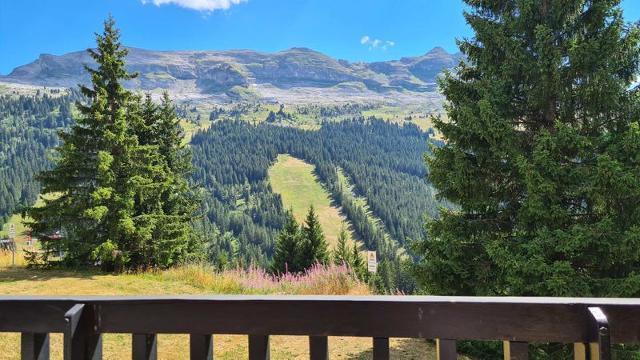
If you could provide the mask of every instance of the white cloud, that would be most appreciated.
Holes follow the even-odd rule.
[[[232,6],[248,1],[246,0],[141,0],[143,4],[152,3],[157,6],[172,4],[189,9],[206,12],[211,12],[217,10],[226,10]]]
[[[366,35],[362,37],[360,41],[361,45],[365,45],[369,47],[369,50],[380,49],[385,52],[388,48],[395,46],[395,42],[394,41],[375,39],[370,38],[368,35]]]

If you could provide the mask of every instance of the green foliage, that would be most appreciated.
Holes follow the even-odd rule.
[[[425,292],[446,295],[491,295],[635,297],[640,296],[640,139],[638,91],[634,86],[640,55],[638,26],[624,23],[618,1],[552,0],[468,1],[471,10],[465,16],[475,32],[474,38],[462,41],[460,47],[468,59],[458,67],[457,74],[448,74],[440,84],[447,101],[448,121],[436,121],[446,141],[427,160],[430,170],[429,178],[443,197],[458,205],[456,209],[442,210],[439,218],[428,223],[429,236],[418,244],[415,250],[424,257],[416,272]]]
[[[370,274],[368,271],[367,266],[363,257],[361,254],[360,249],[358,243],[354,240],[351,251],[349,267],[354,271],[358,278],[364,281],[368,280]]]
[[[343,226],[339,234],[337,243],[333,255],[333,260],[334,264],[339,266],[342,265],[349,267],[361,280],[367,280],[369,276],[364,260],[362,256],[357,242],[353,240],[353,246],[349,247],[347,242],[348,240],[348,234],[346,230]]]
[[[301,229],[299,225],[295,219],[291,210],[287,212],[285,225],[278,235],[276,240],[272,265],[272,272],[277,274],[294,273],[303,272],[306,268],[302,265],[303,256],[302,252],[303,248],[303,239]]]
[[[335,265],[350,265],[352,262],[352,254],[349,248],[347,243],[348,237],[346,230],[343,223],[343,225],[338,236],[338,237],[335,249],[333,253],[333,261]]]
[[[51,263],[48,260],[48,253],[46,252],[27,250],[29,249],[23,249],[25,261],[27,265],[26,266],[31,269],[45,267]]]
[[[351,259],[351,266],[356,272],[358,274],[361,276],[367,271],[365,262],[362,256],[361,256],[359,247],[357,242],[354,241],[353,246],[351,252],[350,261]]]
[[[230,232],[238,240],[243,265],[270,266],[270,259],[273,255],[275,239],[285,223],[286,217],[281,200],[269,186],[268,170],[280,154],[289,154],[315,166],[315,174],[350,221],[357,236],[366,250],[377,250],[381,260],[392,259],[397,265],[392,269],[403,269],[399,265],[398,250],[408,240],[418,238],[422,232],[421,220],[424,213],[435,215],[438,203],[432,194],[432,188],[423,180],[427,173],[422,156],[428,149],[429,136],[410,123],[402,126],[372,118],[347,120],[338,123],[326,122],[318,131],[307,131],[297,128],[260,124],[256,126],[240,121],[215,121],[211,127],[194,135],[191,143],[194,156],[194,180],[208,191],[204,206],[210,222],[224,233]],[[354,196],[344,196],[353,191],[346,188],[338,173],[338,167],[353,185]],[[360,198],[367,198],[368,209],[361,204]],[[373,222],[370,212],[381,220]],[[393,281],[399,285],[404,281]]]
[[[99,265],[103,271],[122,271],[126,262],[127,262],[124,257],[123,254],[111,240],[107,240],[107,241],[99,245],[92,251],[91,258],[94,261]]]
[[[124,265],[129,268],[170,266],[182,261],[193,248],[190,221],[197,202],[186,179],[190,168],[190,158],[182,143],[182,134],[171,104],[166,95],[159,109],[152,104],[149,97],[144,101],[123,87],[122,82],[135,76],[126,72],[124,60],[128,52],[119,43],[119,33],[111,17],[105,23],[104,34],[96,36],[97,49],[88,51],[98,65],[97,69],[86,68],[91,76],[92,87],[81,86],[80,91],[89,102],[76,104],[80,115],[68,131],[59,133],[62,144],[56,148],[57,157],[53,169],[41,172],[39,178],[43,193],[56,195],[44,197],[44,205],[31,207],[26,211],[31,219],[28,224],[47,250],[61,248],[64,252],[64,262],[69,265],[90,265],[93,258],[108,267]],[[109,252],[120,254],[113,258],[109,258]]]
[[[273,255],[275,239],[285,223],[285,212],[280,199],[270,188],[267,176],[269,168],[280,154],[289,154],[315,165],[315,173],[347,216],[365,249],[378,251],[380,261],[390,261],[389,274],[381,280],[382,288],[390,291],[411,282],[406,274],[391,274],[392,271],[404,271],[399,255],[402,244],[409,239],[418,237],[422,232],[420,221],[424,213],[435,214],[437,203],[433,196],[415,196],[416,193],[432,193],[432,188],[422,180],[427,172],[421,156],[428,148],[429,135],[410,124],[401,126],[372,118],[347,120],[339,123],[325,123],[318,131],[306,131],[291,127],[272,126],[265,124],[255,126],[239,121],[216,121],[208,130],[196,133],[192,139],[195,171],[194,180],[205,187],[209,193],[204,205],[209,221],[223,233],[232,233],[240,248],[239,254],[243,265],[272,266],[270,259]],[[366,198],[369,208],[365,208],[357,198],[345,195],[353,190],[344,188],[338,172],[338,167],[348,177],[357,196]],[[383,221],[372,221],[369,210]],[[228,253],[228,242],[218,244]],[[400,290],[407,292],[413,290],[411,286]]]
[[[302,228],[302,248],[301,252],[302,256],[300,261],[303,268],[307,269],[316,264],[328,264],[329,256],[328,246],[317,215],[313,206],[311,205]]]
[[[39,171],[49,168],[48,158],[50,149],[58,144],[57,132],[71,124],[72,100],[78,98],[76,91],[68,94],[48,93],[39,92],[32,96],[22,95],[18,96],[10,95],[0,95],[0,180],[0,224],[4,223],[13,213],[33,204],[36,200],[40,190],[39,184],[34,177]]]

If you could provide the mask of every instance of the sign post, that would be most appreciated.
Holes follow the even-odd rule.
[[[377,271],[377,263],[376,252],[374,251],[368,251],[367,253],[367,257],[368,271],[372,273],[376,273]]]
[[[13,242],[12,251],[12,266],[15,266],[15,254],[17,245],[15,240],[16,236],[16,227],[14,223],[11,223],[9,227],[8,235],[10,240]]]

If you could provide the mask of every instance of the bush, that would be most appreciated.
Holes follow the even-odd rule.
[[[92,252],[91,256],[96,265],[101,267],[102,271],[113,272],[123,272],[126,262],[123,254],[111,240],[108,240],[96,247]]]

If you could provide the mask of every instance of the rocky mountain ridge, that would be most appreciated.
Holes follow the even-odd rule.
[[[295,48],[274,53],[266,53],[248,50],[208,51],[155,51],[131,48],[127,60],[129,71],[138,73],[139,77],[127,83],[128,87],[147,91],[168,90],[179,98],[208,99],[219,102],[238,100],[281,101],[285,98],[296,101],[309,101],[363,99],[407,101],[422,101],[433,96],[436,91],[436,78],[441,71],[453,68],[461,59],[461,54],[450,54],[441,48],[435,48],[421,56],[404,58],[391,61],[367,63],[356,63],[335,59],[319,52],[305,48]],[[93,66],[94,62],[85,50],[57,56],[44,54],[31,63],[16,68],[6,76],[0,76],[0,82],[52,87],[71,87],[80,83],[85,84],[90,81],[83,65]]]

